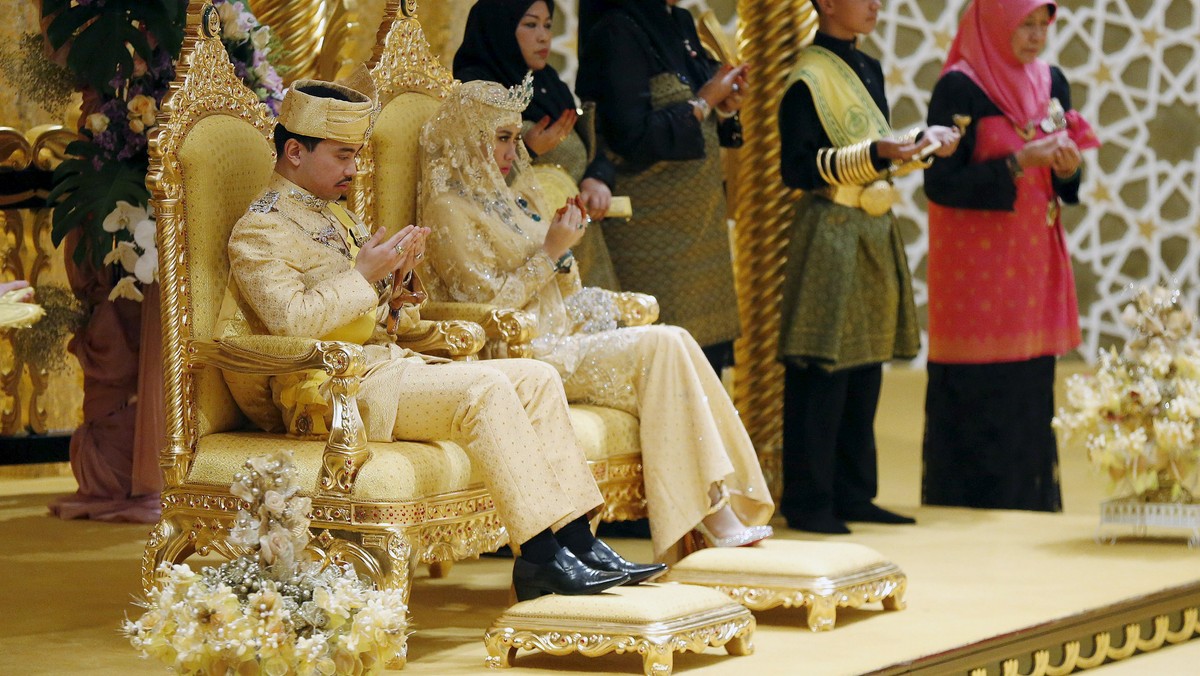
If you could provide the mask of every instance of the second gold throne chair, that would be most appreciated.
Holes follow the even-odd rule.
[[[388,0],[373,56],[367,64],[382,108],[372,135],[360,155],[359,174],[350,196],[351,204],[371,228],[386,227],[390,233],[416,221],[418,185],[420,181],[419,138],[424,123],[433,116],[455,79],[432,53],[416,16],[416,3],[411,0]],[[606,502],[599,517],[603,521],[631,520],[647,517],[643,485],[638,419],[629,413],[606,407],[575,404],[569,406],[572,424]],[[429,302],[421,309],[424,317],[441,320],[467,320],[481,325],[488,336],[481,356],[531,357],[530,342],[536,335],[535,321],[521,310],[474,303]],[[658,317],[658,304],[652,296],[636,293],[619,294],[623,326],[652,324]],[[434,570],[435,576],[449,568],[443,564]]]

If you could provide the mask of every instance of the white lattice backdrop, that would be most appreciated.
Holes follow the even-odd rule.
[[[1117,318],[1132,286],[1149,281],[1181,286],[1193,310],[1200,301],[1200,57],[1200,0],[1100,0],[1090,3],[1068,0],[1061,3],[1045,57],[1063,68],[1072,84],[1073,103],[1095,126],[1105,148],[1087,153],[1081,206],[1065,209],[1081,304],[1084,343],[1079,352],[1090,360],[1099,349],[1125,337]],[[895,127],[899,128],[924,121],[928,97],[957,26],[957,18],[966,0],[888,0],[880,11],[880,23],[863,47],[883,59]],[[927,296],[924,275],[927,250],[925,204],[919,175],[899,181],[904,198],[896,210],[903,223],[918,305],[923,308]],[[576,68],[575,37],[577,17],[573,3],[562,3],[557,7],[555,52],[561,57],[563,76],[572,82]],[[733,32],[732,1],[683,0],[680,4],[696,12],[710,5]]]

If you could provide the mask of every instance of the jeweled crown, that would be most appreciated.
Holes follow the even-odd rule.
[[[467,95],[489,106],[503,110],[518,112],[524,111],[529,104],[533,96],[533,71],[528,71],[521,82],[509,88],[505,88],[497,83],[478,81],[464,83],[462,91]]]

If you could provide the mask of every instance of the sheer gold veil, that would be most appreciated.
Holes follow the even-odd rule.
[[[497,208],[518,209],[517,198],[524,197],[528,204],[520,210],[548,216],[542,193],[530,169],[530,158],[523,144],[517,143],[518,156],[508,181],[501,172],[493,157],[496,128],[522,124],[521,113],[532,98],[532,73],[511,89],[487,80],[454,84],[436,114],[423,126],[420,138],[422,173],[418,199],[418,211],[447,193],[465,197],[488,213]]]

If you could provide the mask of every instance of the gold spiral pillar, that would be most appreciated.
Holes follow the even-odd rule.
[[[285,83],[289,84],[295,80],[316,77],[319,59],[331,19],[341,10],[342,0],[248,0],[250,8],[260,23],[269,27],[284,46],[277,63],[286,71],[282,73]]]
[[[739,49],[742,60],[753,65],[753,81],[741,114],[745,139],[737,174],[738,197],[734,206],[736,225],[734,236],[736,285],[738,290],[742,334],[736,345],[735,402],[758,452],[769,482],[777,491],[780,479],[780,454],[782,427],[783,367],[775,362],[780,324],[779,311],[788,228],[798,193],[785,187],[780,176],[780,142],[776,115],[787,81],[801,47],[809,43],[816,28],[816,15],[809,0],[738,0]]]

